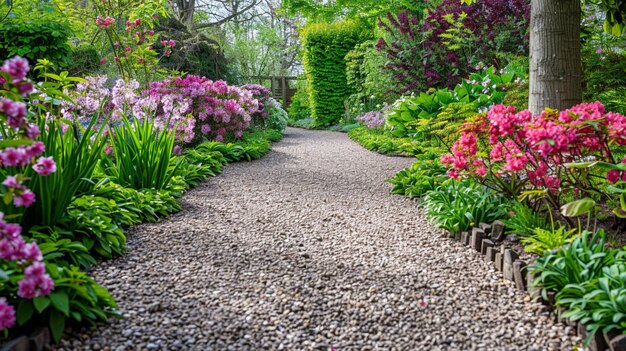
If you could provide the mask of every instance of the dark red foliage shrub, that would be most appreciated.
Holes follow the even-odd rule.
[[[479,62],[497,67],[501,66],[496,52],[518,55],[525,55],[528,48],[528,27],[530,11],[529,0],[482,0],[470,5],[463,4],[458,0],[443,0],[439,5],[428,10],[422,22],[419,15],[408,11],[403,11],[396,14],[388,13],[386,19],[380,20],[379,25],[386,33],[387,40],[381,38],[376,47],[387,55],[389,62],[384,68],[393,71],[395,83],[393,91],[400,94],[432,87],[452,87],[474,70]]]

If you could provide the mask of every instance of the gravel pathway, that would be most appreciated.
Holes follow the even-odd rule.
[[[338,351],[349,350],[570,350],[578,341],[567,328],[539,315],[539,304],[530,303],[476,253],[460,244],[441,237],[440,232],[429,225],[410,200],[388,194],[390,187],[384,180],[413,162],[409,159],[388,157],[369,152],[339,133],[288,129],[285,140],[274,145],[274,151],[260,161],[227,165],[223,174],[207,181],[183,197],[184,210],[159,223],[136,226],[130,232],[130,252],[121,258],[103,263],[92,274],[112,292],[126,318],[86,331],[74,331],[59,347],[68,350],[328,350],[331,345]]]

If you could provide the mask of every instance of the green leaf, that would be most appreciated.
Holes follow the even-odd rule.
[[[69,317],[69,299],[66,293],[64,292],[54,292],[49,295],[50,300],[51,300],[54,307],[58,310],[64,313],[65,316]]]
[[[0,268],[0,280],[9,280],[9,276],[7,272]]]
[[[51,330],[52,336],[55,342],[59,342],[63,335],[65,327],[65,318],[63,314],[55,310],[53,310],[50,315],[49,325]]]
[[[574,201],[566,204],[561,207],[561,213],[565,216],[570,217],[574,217],[582,215],[587,213],[593,209],[596,203],[593,199],[587,198],[582,199]]]
[[[16,140],[1,140],[0,143],[0,149],[3,149],[9,147],[27,146],[32,144],[33,142],[32,140],[20,139]]]
[[[50,304],[50,299],[44,296],[40,297],[37,297],[33,299],[33,303],[36,309],[39,313],[42,313]]]
[[[22,299],[19,304],[16,313],[17,321],[20,326],[27,322],[32,316],[34,311],[33,306],[33,302],[32,304],[31,300]]]

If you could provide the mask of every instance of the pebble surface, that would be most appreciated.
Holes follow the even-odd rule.
[[[339,133],[288,128],[284,141],[275,144],[272,152],[259,161],[228,165],[220,176],[209,179],[183,197],[183,211],[158,222],[129,228],[129,252],[120,258],[104,262],[90,273],[114,295],[125,318],[83,330],[74,330],[56,347],[60,350],[300,350],[397,350],[569,350],[581,342],[568,327],[555,323],[502,276],[476,252],[441,235],[441,231],[433,228],[410,200],[389,194],[390,185],[383,181],[412,163],[412,159],[383,156],[366,150]]]

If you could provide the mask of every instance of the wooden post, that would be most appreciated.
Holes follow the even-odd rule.
[[[285,76],[282,76],[281,80],[282,86],[282,103],[285,104],[287,99],[287,87],[286,80]]]

